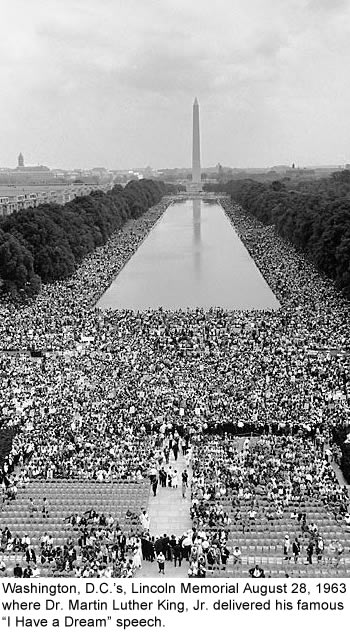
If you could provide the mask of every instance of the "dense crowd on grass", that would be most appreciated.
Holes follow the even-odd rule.
[[[23,306],[12,301],[4,302],[0,305],[0,371],[2,395],[0,417],[1,436],[0,441],[0,470],[2,470],[3,460],[9,453],[18,426],[22,426],[33,415],[34,389],[36,382],[36,373],[43,362],[43,358],[31,357],[46,351],[48,356],[54,356],[55,352],[61,355],[71,356],[81,352],[96,330],[96,313],[93,309],[94,304],[133,253],[167,206],[169,202],[163,201],[136,220],[130,220],[125,227],[114,234],[105,245],[98,248],[80,264],[73,277],[68,280],[45,285],[42,289],[40,295]],[[7,459],[11,473],[13,459],[16,455],[16,445]],[[22,382],[26,377],[33,386]],[[28,376],[30,369],[33,375],[31,380]]]
[[[237,204],[226,205],[227,211],[243,241],[269,284],[281,302],[285,320],[295,327],[294,342],[303,348],[308,367],[306,371],[308,381],[314,384],[314,393],[311,392],[304,404],[315,403],[320,399],[321,409],[328,409],[327,421],[332,431],[332,438],[341,449],[341,453],[335,448],[335,455],[339,457],[344,474],[350,481],[350,441],[349,396],[350,360],[349,334],[350,304],[341,293],[335,290],[331,282],[323,277],[311,263],[307,261],[297,248],[280,238],[273,226],[265,226],[252,216],[248,216]]]
[[[17,489],[31,479],[47,479],[63,477],[109,481],[115,479],[144,479],[158,460],[165,433],[206,440],[209,434],[273,435],[282,440],[298,437],[295,447],[313,452],[315,440],[327,440],[332,444],[334,434],[348,426],[350,390],[349,357],[350,320],[349,303],[296,250],[279,238],[272,227],[265,227],[245,214],[241,208],[223,199],[223,206],[281,304],[279,311],[258,310],[229,312],[222,309],[186,311],[101,311],[94,307],[94,302],[134,251],[168,203],[164,202],[115,234],[83,261],[69,279],[44,286],[37,298],[20,309],[9,302],[0,308],[0,329],[1,419],[3,428],[15,431],[11,450],[2,466],[3,498],[15,498]],[[310,474],[324,481],[327,495],[328,480],[335,482],[327,471],[321,474],[317,465]],[[196,465],[194,476],[195,486],[201,472]],[[271,485],[271,476],[268,470],[263,478]],[[218,537],[220,552],[226,538]]]

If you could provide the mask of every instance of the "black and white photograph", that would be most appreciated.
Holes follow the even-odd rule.
[[[0,0],[1,29],[0,48],[0,597],[3,615],[0,628],[91,627],[90,634],[136,627],[133,610],[143,611],[140,627],[164,627],[163,614],[215,610],[243,611],[234,595],[250,593],[251,610],[282,610],[274,595],[285,595],[283,611],[342,611],[345,607],[350,566],[350,8],[349,0],[215,0]],[[69,610],[64,614],[42,600],[56,595]],[[141,607],[141,595],[158,594],[158,606]],[[40,605],[17,608],[15,598],[30,600],[32,593]],[[106,599],[102,595],[111,589],[133,597]],[[204,594],[187,609],[186,593]]]

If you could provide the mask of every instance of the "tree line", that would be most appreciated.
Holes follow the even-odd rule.
[[[275,181],[270,184],[257,182],[250,179],[230,181],[225,184],[207,184],[205,189],[229,194],[233,201],[237,202],[249,213],[253,215],[266,225],[274,225],[278,233],[297,247],[322,272],[332,279],[338,288],[350,299],[350,171],[342,171],[327,179],[294,185],[279,181]]]
[[[350,170],[345,170],[325,179],[288,183],[287,180],[275,181],[270,184],[262,183],[250,179],[238,181],[231,181],[225,184],[206,184],[205,190],[227,193],[249,213],[253,215],[266,225],[273,224],[280,235],[291,242],[311,260],[319,270],[331,278],[346,297],[350,299]],[[341,467],[345,478],[350,481],[350,429],[349,424],[333,431],[334,440],[342,450]]]
[[[49,283],[71,276],[82,259],[99,246],[103,245],[114,232],[120,229],[128,219],[137,218],[151,207],[159,202],[164,195],[175,192],[177,187],[161,182],[144,179],[139,181],[130,181],[124,188],[117,184],[108,192],[95,191],[86,196],[79,197],[61,207],[53,202],[17,212],[0,220],[0,293],[18,300],[35,296],[39,291],[42,283]]]

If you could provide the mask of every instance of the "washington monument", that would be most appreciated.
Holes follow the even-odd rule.
[[[193,135],[192,158],[192,182],[197,184],[201,184],[201,175],[200,152],[200,142],[199,119],[199,107],[197,98],[195,98],[193,106]]]

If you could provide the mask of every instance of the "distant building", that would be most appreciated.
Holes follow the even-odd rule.
[[[1,171],[0,176],[0,184],[9,185],[33,185],[53,183],[62,183],[62,179],[58,182],[56,175],[47,167],[42,165],[34,166],[26,166],[24,162],[24,157],[22,153],[19,153],[17,161],[17,166],[13,169],[6,169]]]
[[[44,184],[35,186],[31,185],[14,185],[0,186],[0,217],[4,216],[8,216],[14,212],[34,208],[46,203],[54,203],[58,205],[63,205],[81,196],[85,196],[96,190],[106,192],[113,187],[113,183],[103,184],[82,184],[70,184],[46,185]]]
[[[315,176],[315,170],[314,170],[310,168],[297,168],[293,167],[288,170],[287,169],[285,173],[287,177],[298,178],[298,179],[303,178],[311,178]]]
[[[54,178],[49,168],[45,166],[41,165],[35,166],[25,166],[24,162],[24,158],[21,152],[18,157],[18,164],[16,168],[15,167],[16,180],[27,182],[29,181],[33,183],[39,183],[50,180]]]

